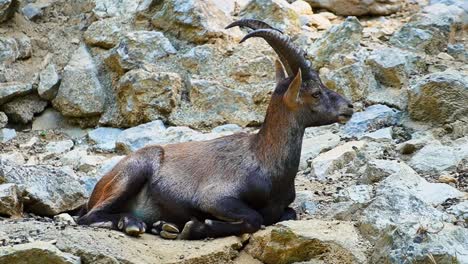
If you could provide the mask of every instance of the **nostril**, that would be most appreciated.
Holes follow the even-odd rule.
[[[352,109],[353,108],[353,104],[349,103],[351,104],[348,104],[348,107]]]

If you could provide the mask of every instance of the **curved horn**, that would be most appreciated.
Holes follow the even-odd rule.
[[[266,23],[262,21],[254,19],[241,19],[232,23],[225,27],[225,29],[228,29],[236,26],[243,27],[247,27],[254,30],[261,29],[270,29],[275,30],[281,33],[283,33],[282,31],[278,29],[273,27]]]
[[[240,42],[241,43],[248,39],[252,37],[260,37],[267,41],[269,45],[273,48],[283,64],[289,76],[296,76],[299,68],[301,69],[303,81],[312,80],[317,80],[318,76],[316,72],[312,70],[309,63],[305,58],[305,52],[301,49],[292,43],[290,41],[289,37],[271,29],[258,29],[246,35]]]

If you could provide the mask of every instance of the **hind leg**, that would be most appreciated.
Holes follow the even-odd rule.
[[[111,228],[121,230],[130,235],[139,235],[147,230],[144,222],[133,215],[131,211],[132,205],[135,201],[137,196],[142,190],[148,180],[157,172],[159,157],[161,152],[159,148],[147,148],[136,152],[120,162],[98,182],[92,194],[88,203],[88,213],[78,219],[78,224],[87,225],[108,226]]]

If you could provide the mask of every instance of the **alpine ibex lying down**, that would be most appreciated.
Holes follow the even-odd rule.
[[[257,134],[240,133],[202,142],[191,142],[161,146],[154,145],[143,148],[127,156],[98,182],[87,204],[86,213],[79,218],[78,223],[88,225],[109,225],[130,235],[137,235],[149,231],[169,239],[200,239],[208,237],[218,237],[256,232],[263,225],[269,225],[285,220],[296,218],[296,213],[289,206],[295,198],[295,177],[298,170],[304,128],[348,121],[353,112],[352,104],[336,92],[330,90],[323,85],[318,75],[309,65],[302,50],[291,43],[289,38],[261,21],[251,20],[239,20],[226,27],[244,26],[254,30],[244,37],[241,42],[253,37],[261,37],[274,49],[281,61],[276,63],[277,85],[271,99],[263,125]]]

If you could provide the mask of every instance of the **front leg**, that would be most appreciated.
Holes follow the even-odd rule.
[[[216,220],[208,219],[203,222],[193,219],[187,223],[178,238],[191,240],[198,239],[222,237],[233,235],[239,236],[245,233],[253,233],[259,230],[263,222],[262,216],[243,202],[235,198],[228,197],[220,200],[211,205],[206,206],[204,211],[221,220]]]

